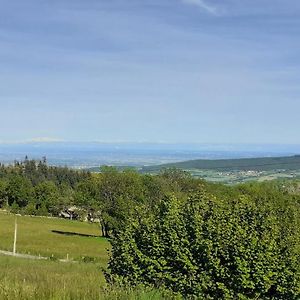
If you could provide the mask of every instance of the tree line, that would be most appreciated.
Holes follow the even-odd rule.
[[[158,176],[142,175],[131,169],[120,171],[113,167],[103,166],[98,173],[91,173],[87,171],[70,169],[71,168],[49,166],[45,158],[39,161],[26,159],[23,161],[17,161],[9,166],[0,164],[0,207],[19,213],[33,215],[45,215],[58,216],[61,211],[71,206],[75,206],[81,212],[90,214],[93,218],[99,220],[103,236],[109,237],[114,231],[122,227],[131,213],[142,204],[146,204],[152,207],[167,194],[173,193],[182,194],[197,187],[202,181],[194,179],[186,172],[173,169],[163,171]]]
[[[9,209],[15,212],[37,215],[57,215],[62,208],[74,203],[74,192],[75,188],[78,183],[91,177],[89,172],[73,170],[66,167],[47,166],[46,157],[39,161],[34,160],[30,160],[26,157],[24,161],[15,161],[13,165],[8,165],[0,164],[0,207]]]

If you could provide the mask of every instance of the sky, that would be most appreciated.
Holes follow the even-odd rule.
[[[299,144],[300,107],[300,1],[295,0],[77,0],[0,0],[0,143],[22,141],[69,141],[191,143],[262,143]]]

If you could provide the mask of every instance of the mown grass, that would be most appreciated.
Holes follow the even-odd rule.
[[[39,255],[49,257],[53,256],[57,258],[66,258],[69,254],[69,259],[80,260],[84,257],[89,257],[94,258],[104,266],[107,262],[108,258],[108,251],[110,244],[108,240],[100,236],[100,232],[99,225],[83,222],[66,220],[62,219],[24,216],[17,216],[18,227],[17,248],[17,252],[26,254]],[[0,250],[12,251],[13,246],[14,230],[15,215],[0,212]],[[94,235],[98,237],[90,237],[87,235]],[[56,231],[63,232],[60,234],[52,231]],[[73,233],[76,235],[71,235],[66,233]],[[82,234],[88,236],[77,235],[75,234]]]

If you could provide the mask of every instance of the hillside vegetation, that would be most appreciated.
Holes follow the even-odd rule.
[[[139,170],[142,173],[158,174],[162,169],[175,168],[189,172],[192,176],[214,182],[218,182],[228,184],[237,184],[250,181],[265,181],[277,179],[287,179],[300,178],[300,156],[293,156],[289,157],[275,157],[255,158],[233,159],[203,160],[193,160],[161,165],[144,167]]]
[[[273,157],[253,158],[231,159],[205,160],[201,159],[197,160],[191,160],[182,162],[172,163],[154,166],[143,167],[142,170],[146,172],[157,171],[166,168],[193,169],[219,170],[222,171],[245,171],[250,170],[259,171],[282,170],[296,170],[300,169],[300,154],[295,156],[285,157]]]
[[[54,260],[68,256],[74,260],[79,272],[85,273],[79,267],[84,263],[98,268],[99,278],[106,278],[103,284],[96,280],[94,288],[85,295],[79,286],[77,295],[73,295],[70,280],[66,278],[66,295],[61,288],[60,274],[64,278],[65,263],[59,261],[56,280],[55,269],[49,260],[44,262],[45,270],[49,269],[49,277],[44,279],[38,268],[32,269],[28,280],[18,271],[16,275],[17,285],[9,274],[3,274],[0,285],[4,294],[8,291],[11,299],[19,292],[19,299],[26,299],[33,289],[36,299],[78,299],[78,294],[87,299],[101,299],[102,295],[119,299],[151,299],[153,292],[158,299],[267,299],[300,299],[300,180],[279,180],[261,183],[252,182],[230,186],[212,183],[194,177],[184,170],[174,169],[164,169],[155,175],[141,174],[133,170],[120,171],[111,167],[103,167],[100,174],[78,173],[74,182],[69,181],[75,171],[64,170],[65,177],[41,177],[41,169],[36,162],[26,161],[9,167],[2,167],[0,179],[0,205],[8,211],[32,216],[18,216],[19,228],[17,250],[47,256]],[[2,247],[9,250],[12,246],[14,214],[0,214],[2,240]],[[81,213],[77,218],[83,220],[85,213],[93,217],[93,221],[85,222],[47,218],[38,216],[57,216],[60,210],[71,205]],[[41,295],[33,283],[27,286],[25,282],[33,282],[34,272],[38,274],[35,281],[46,280]],[[14,259],[7,261],[6,270],[18,268]],[[35,167],[26,173],[29,164]],[[111,249],[110,256],[105,249]],[[56,174],[62,174],[60,168]],[[25,278],[24,284],[19,280]]]

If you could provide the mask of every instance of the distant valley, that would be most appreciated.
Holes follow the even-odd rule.
[[[0,162],[7,164],[12,163],[16,160],[23,160],[26,155],[31,159],[40,159],[45,156],[50,165],[61,166],[66,166],[79,169],[92,168],[97,168],[101,165],[106,165],[140,167],[149,166],[201,159],[206,160],[212,160],[242,158],[268,157],[283,156],[291,156],[300,153],[300,145],[245,145],[201,144],[176,144],[154,143],[111,143],[89,142],[50,142],[46,143],[38,142],[30,143],[0,144]]]
[[[109,165],[122,169],[127,168],[133,168],[143,173],[157,174],[162,168],[178,168],[190,172],[193,176],[211,181],[233,184],[251,180],[269,180],[279,178],[294,178],[300,175],[300,156],[295,155],[300,153],[300,145],[226,145],[192,144],[136,143],[106,143],[92,142],[86,143],[64,142],[5,144],[0,144],[0,163],[10,164],[17,160],[21,161],[27,156],[31,159],[40,159],[45,156],[49,165],[60,166],[66,166],[77,169],[87,169],[93,172],[100,172],[100,166]]]
[[[202,159],[198,160],[192,160],[175,163],[164,164],[155,166],[149,166],[141,168],[140,171],[144,173],[150,173],[154,174],[165,168],[175,168],[184,170],[190,172],[193,176],[202,178],[211,181],[227,183],[238,183],[253,180],[257,180],[259,181],[276,179],[281,178],[300,178],[300,155],[293,155],[295,156],[277,157],[242,158],[238,159],[228,159],[206,160]]]

